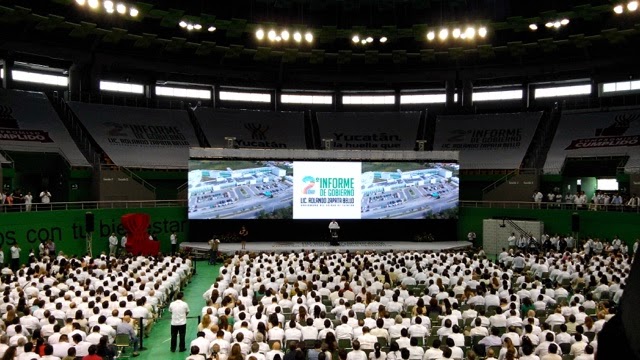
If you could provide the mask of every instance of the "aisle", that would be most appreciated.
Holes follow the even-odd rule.
[[[143,345],[147,350],[140,352],[140,356],[136,359],[147,360],[184,360],[189,354],[189,349],[183,353],[178,352],[170,353],[170,329],[171,313],[166,309],[161,320],[160,318],[151,331],[150,337],[144,340]],[[188,303],[191,310],[189,316],[196,317],[201,314],[201,310],[205,303],[202,294],[210,287],[218,273],[221,263],[213,266],[204,261],[198,261],[196,275],[192,276],[192,281],[187,285],[183,291],[185,295],[184,300]],[[198,323],[196,318],[188,319],[187,325],[186,340],[187,349],[192,339],[196,337]]]

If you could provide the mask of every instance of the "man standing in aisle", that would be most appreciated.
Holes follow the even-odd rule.
[[[18,244],[14,244],[10,249],[11,257],[11,268],[15,274],[16,271],[17,272],[20,266],[20,254],[21,250]]]
[[[111,256],[115,256],[118,244],[118,240],[115,234],[116,233],[112,233],[108,240],[109,244],[109,255]]]
[[[171,251],[171,255],[175,255],[177,251],[177,236],[175,232],[174,232],[170,235]]]
[[[210,255],[209,264],[214,266],[217,259],[217,255],[219,247],[220,241],[219,239],[210,239],[208,243],[210,247]]]
[[[172,314],[171,323],[171,333],[170,348],[171,352],[175,352],[177,339],[179,335],[179,351],[182,352],[187,351],[185,343],[186,330],[187,316],[189,312],[189,307],[187,303],[182,300],[184,296],[183,292],[179,292],[176,297],[176,300],[169,305],[169,310]]]

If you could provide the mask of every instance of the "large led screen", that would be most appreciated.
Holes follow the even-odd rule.
[[[289,161],[196,160],[191,160],[189,165],[188,202],[189,219],[401,219],[456,218],[459,194],[458,164],[450,163],[387,162]]]

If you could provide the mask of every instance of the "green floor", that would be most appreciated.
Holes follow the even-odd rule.
[[[141,351],[140,356],[136,359],[147,360],[183,360],[189,355],[188,351],[183,353],[178,352],[170,353],[170,324],[171,314],[167,309],[153,328],[148,339],[144,339],[143,345],[147,350]],[[192,277],[192,281],[187,285],[183,291],[185,295],[185,301],[189,304],[190,310],[189,316],[197,316],[201,314],[201,310],[205,303],[202,294],[210,287],[218,273],[221,265],[210,265],[205,261],[197,261],[196,274]],[[196,336],[198,322],[197,319],[188,319],[187,325],[186,344],[188,349],[190,343]]]

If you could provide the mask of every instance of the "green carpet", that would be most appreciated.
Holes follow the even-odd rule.
[[[198,321],[195,317],[201,314],[201,309],[206,305],[202,295],[211,285],[218,274],[221,264],[210,265],[205,261],[197,261],[196,275],[192,276],[192,280],[183,290],[185,296],[184,300],[188,303],[190,310],[189,318],[187,323],[186,342],[187,350],[191,341],[196,337]],[[140,351],[140,356],[136,359],[147,360],[183,360],[189,355],[189,351],[182,353],[176,351],[175,353],[170,352],[170,329],[171,313],[166,309],[163,315],[156,323],[152,329],[149,338],[143,340],[143,346],[148,350]],[[129,351],[126,355],[130,355]]]

